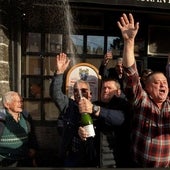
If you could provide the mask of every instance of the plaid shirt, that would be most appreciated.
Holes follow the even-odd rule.
[[[170,167],[170,101],[168,96],[167,100],[163,104],[161,111],[158,107],[142,88],[140,82],[139,76],[135,64],[133,66],[128,68],[124,68],[125,70],[125,91],[129,100],[133,101],[134,111],[133,129],[132,133],[132,137],[133,157],[134,161],[142,167]]]

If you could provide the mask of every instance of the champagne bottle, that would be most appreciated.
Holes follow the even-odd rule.
[[[94,126],[93,125],[93,121],[89,113],[82,113],[81,116],[81,124],[85,129],[88,134],[87,138],[88,137],[94,137],[95,135]]]
[[[81,116],[81,127],[82,125],[85,129],[88,135],[87,137],[94,137],[95,135],[94,126],[93,125],[93,121],[89,113],[82,113]],[[81,100],[83,96],[79,86],[79,84],[77,84],[78,89],[80,98]]]

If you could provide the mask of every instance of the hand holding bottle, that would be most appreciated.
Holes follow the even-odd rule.
[[[86,128],[80,127],[79,126],[78,133],[79,135],[82,140],[87,140],[88,134],[86,130],[84,129]]]
[[[79,111],[81,114],[81,125],[85,130],[87,132],[86,136],[87,134],[87,137],[94,137],[95,135],[94,127],[93,125],[93,121],[89,113],[92,113],[92,109],[93,105],[89,100],[84,97],[82,97],[79,102]]]
[[[84,112],[91,114],[92,114],[92,111],[93,105],[87,98],[83,97],[82,97],[79,102],[79,112],[82,113],[86,113]]]

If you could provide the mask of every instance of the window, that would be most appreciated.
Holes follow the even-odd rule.
[[[26,45],[26,51],[29,52],[37,52],[41,51],[41,34],[39,33],[28,33],[27,39],[26,42],[27,40]]]
[[[69,36],[56,33],[57,34],[51,33],[40,33],[28,32],[25,41],[26,47],[22,49],[26,49],[24,54],[22,58],[22,95],[24,98],[24,106],[26,110],[30,112],[34,120],[39,121],[52,121],[57,119],[59,113],[58,109],[55,105],[51,100],[49,93],[49,89],[52,77],[56,68],[55,67],[56,60],[55,58],[58,53],[62,52],[66,52],[70,58],[72,54],[76,54],[80,59],[76,58],[77,62],[72,64],[80,63],[85,61],[83,57],[98,57],[98,59],[103,58],[105,51],[109,50],[113,51],[114,55],[120,55],[121,45],[122,45],[119,37],[98,35],[73,35]],[[95,63],[93,63],[95,67]]]
[[[153,55],[166,55],[170,52],[169,47],[170,41],[170,37],[166,35],[169,35],[170,33],[170,27],[160,26],[150,26],[149,29],[148,36],[149,40],[148,47],[148,54]]]
[[[112,51],[113,55],[115,56],[119,56],[121,53],[123,47],[123,43],[121,41],[120,37],[110,36],[108,36],[107,39],[107,51]]]
[[[83,35],[71,35],[70,38],[67,39],[70,39],[70,43],[67,43],[67,51],[66,49],[67,53],[84,54],[83,53],[84,46],[83,48],[84,43],[84,39]]]
[[[45,121],[49,121],[56,120],[58,116],[58,112],[59,113],[57,108],[51,100],[50,97],[49,92],[49,88],[51,81],[55,68],[55,58],[56,54],[61,52],[62,50],[62,35],[60,34],[52,34],[32,33],[32,32],[27,34],[26,41],[26,52],[24,56],[23,54],[22,61],[22,95],[24,99],[24,109],[28,111],[32,116],[33,120],[40,121],[44,120]]]
[[[62,35],[60,34],[46,34],[45,37],[45,51],[48,52],[58,53],[62,52]]]
[[[87,54],[92,54],[103,55],[104,53],[104,36],[98,36],[88,35],[87,38]]]

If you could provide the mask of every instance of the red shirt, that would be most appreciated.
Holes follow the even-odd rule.
[[[164,102],[161,111],[157,106],[142,88],[137,70],[135,63],[133,66],[128,68],[124,68],[125,72],[125,92],[129,100],[131,100],[133,104],[134,108],[133,130],[132,134],[133,152],[133,156],[134,161],[142,167],[170,167],[170,101],[168,96],[166,102]]]

